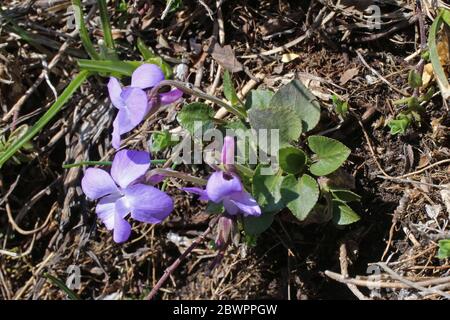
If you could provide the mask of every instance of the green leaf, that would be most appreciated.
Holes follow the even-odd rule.
[[[442,16],[443,21],[450,27],[450,10],[446,9],[441,9],[441,12],[440,13]]]
[[[263,212],[261,216],[257,217],[245,217],[242,219],[243,223],[244,233],[245,231],[246,236],[255,236],[259,235],[265,231],[272,225],[274,218],[274,213],[264,212]]]
[[[440,259],[443,259],[450,258],[450,239],[446,239],[448,240],[440,240],[438,244],[439,246],[439,248],[438,253],[436,257]]]
[[[433,67],[433,71],[437,78],[440,89],[445,100],[450,96],[450,86],[444,69],[440,62],[438,49],[437,48],[437,43],[436,43],[438,31],[439,31],[441,26],[444,21],[443,16],[447,10],[442,10],[438,16],[435,19],[430,29],[429,34],[428,43],[430,55],[430,59]],[[448,12],[446,18],[446,20],[448,16]]]
[[[333,221],[338,225],[347,225],[351,224],[360,220],[360,219],[359,215],[352,210],[347,204],[338,200],[332,200],[333,210]]]
[[[57,278],[47,273],[44,274],[44,275],[52,284],[57,286],[60,289],[65,292],[70,300],[80,300],[80,297],[74,292],[65,285],[64,282]]]
[[[279,160],[280,166],[284,172],[293,174],[297,174],[301,172],[304,168],[307,162],[307,157],[305,153],[301,150],[297,148],[293,147],[286,147],[279,150]]]
[[[159,152],[176,145],[179,142],[177,141],[172,140],[172,136],[169,131],[165,130],[166,131],[156,132],[152,133],[151,140],[151,144],[150,148],[152,152]]]
[[[104,40],[106,44],[106,46],[109,50],[108,51],[109,55],[115,60],[119,60],[115,50],[115,46],[111,30],[111,26],[110,24],[106,0],[97,0],[98,8],[99,6],[101,25],[102,27]]]
[[[333,105],[335,106],[336,112],[337,113],[342,116],[345,117],[348,113],[349,108],[348,103],[347,101],[341,100],[338,96],[334,94],[332,97]]]
[[[282,201],[281,192],[281,187],[284,177],[279,173],[275,175],[265,175],[261,174],[261,170],[264,166],[259,165],[256,169],[254,173],[253,180],[253,188],[252,192],[256,200],[261,207],[263,212],[268,212],[277,213],[285,207],[285,203]]]
[[[387,124],[390,128],[390,133],[393,135],[400,134],[404,134],[411,123],[411,119],[410,117],[402,113],[398,115],[396,119],[392,120]]]
[[[54,118],[64,105],[71,97],[76,90],[83,84],[90,74],[86,71],[81,71],[70,83],[58,98],[39,120],[22,136],[11,145],[5,152],[0,155],[0,169],[5,162],[13,156],[16,152],[30,141],[35,135],[39,133],[46,124]]]
[[[80,69],[83,70],[98,73],[103,76],[108,77],[112,75],[131,76],[134,70],[144,62],[134,61],[117,61],[107,60],[99,61],[84,59],[78,59],[77,61]]]
[[[422,80],[422,76],[415,70],[410,70],[408,77],[408,84],[409,84],[411,88],[419,88],[421,87],[423,83]]]
[[[334,198],[340,200],[344,202],[357,202],[361,200],[361,196],[349,190],[341,189],[332,189],[330,190]]]
[[[83,46],[90,57],[95,60],[99,60],[100,58],[92,43],[84,20],[82,7],[81,0],[72,0],[72,8],[74,13],[75,21]]]
[[[128,9],[128,5],[126,1],[127,0],[120,0],[120,2],[118,3],[116,3],[116,9],[117,11],[122,13],[126,13]]]
[[[195,102],[188,105],[184,106],[178,114],[177,119],[181,126],[187,130],[193,135],[197,129],[202,128],[203,132],[209,129],[213,128],[214,124],[213,122],[214,118],[214,110],[209,106],[203,103]]]
[[[292,109],[286,107],[284,108],[276,108],[272,107],[266,108],[258,108],[252,107],[248,112],[248,116],[251,127],[259,133],[265,128],[267,131],[267,146],[260,145],[265,152],[271,153],[273,148],[278,154],[278,149],[271,146],[272,142],[270,138],[272,129],[278,130],[280,146],[286,146],[292,141],[296,140],[300,137],[302,130],[302,125],[298,118],[295,117],[295,114]]]
[[[143,40],[140,38],[138,38],[137,43],[137,47],[141,54],[144,59],[145,60],[153,58],[158,57],[151,48],[147,47]]]
[[[298,220],[303,221],[306,219],[318,201],[320,192],[318,185],[315,179],[305,173],[298,181],[293,175],[285,176],[281,190],[283,199],[287,204],[287,206]]]
[[[310,170],[314,175],[319,176],[324,176],[329,174],[333,172],[339,168],[346,160],[352,151],[339,141],[327,137],[321,136],[310,136],[308,139],[308,145],[311,150],[317,155],[317,161],[311,165]]]
[[[318,123],[320,119],[320,105],[315,96],[298,80],[293,80],[288,84],[279,89],[272,98],[270,103],[271,107],[275,107],[292,109],[302,121],[302,125],[303,133],[312,130]]]
[[[274,96],[274,92],[267,90],[263,90],[257,89],[259,90],[251,90],[249,94],[247,95],[245,105],[246,109],[248,110],[254,107],[255,108],[262,109],[267,108],[270,106],[270,102],[273,96]]]
[[[231,78],[230,74],[228,70],[225,70],[223,77],[223,88],[224,94],[227,100],[234,106],[235,106],[241,103],[238,97]]]

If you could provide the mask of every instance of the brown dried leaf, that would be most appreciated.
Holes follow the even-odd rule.
[[[356,76],[358,75],[359,71],[357,67],[354,68],[346,70],[341,76],[340,79],[340,84],[343,85],[347,83],[347,82],[351,80]]]
[[[231,46],[227,45],[223,47],[216,43],[214,47],[214,49],[212,53],[212,57],[224,68],[229,71],[233,73],[238,72],[243,70],[243,66],[242,65],[236,58]]]

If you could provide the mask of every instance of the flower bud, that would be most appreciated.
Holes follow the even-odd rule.
[[[234,219],[226,215],[223,215],[219,218],[217,232],[217,236],[215,242],[216,248],[220,250],[225,249],[228,244],[229,244],[230,240],[230,235],[235,232],[234,231],[235,227],[235,223]]]

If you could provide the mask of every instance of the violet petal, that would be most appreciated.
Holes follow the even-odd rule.
[[[108,88],[109,96],[112,103],[115,107],[119,109],[125,106],[125,102],[123,100],[121,96],[122,90],[122,88],[118,80],[114,77],[110,77],[110,79],[107,86]]]
[[[150,154],[144,151],[126,150],[127,149],[117,152],[113,161],[111,171],[111,175],[118,185],[122,188],[126,188],[128,185],[144,175],[149,168],[150,164]]]
[[[116,209],[115,210],[115,205],[116,201],[120,198],[120,194],[114,194],[112,195],[106,196],[99,200],[96,207],[96,213],[98,217],[105,225],[108,230],[113,230],[114,226],[114,221]]]
[[[226,212],[230,215],[236,215],[238,214],[240,210],[239,209],[233,201],[231,201],[228,197],[223,200],[223,202],[224,208]]]
[[[145,117],[148,112],[148,98],[146,93],[144,90],[137,88],[128,88],[124,88],[121,95],[122,99],[126,102],[127,115],[130,123],[131,123],[135,126],[139,125]]]
[[[240,179],[236,175],[232,174],[225,173],[220,171],[216,171],[218,172],[213,173],[209,179],[206,188],[207,193],[210,200],[217,203],[221,201],[225,197],[237,192],[242,192],[242,185]]]
[[[126,241],[129,237],[131,233],[131,227],[130,223],[123,218],[117,211],[115,214],[114,220],[114,224],[113,239],[116,243],[122,243]]]
[[[156,86],[160,82],[164,79],[164,74],[162,70],[158,66],[154,64],[143,64],[134,71],[132,75],[131,86],[139,88],[144,89]]]
[[[106,195],[116,193],[118,192],[118,188],[109,174],[105,171],[101,169],[95,168],[88,168],[85,173],[84,177],[82,179],[81,183],[82,189],[88,198],[95,200]]]
[[[261,214],[261,209],[257,202],[256,201],[250,194],[245,191],[242,191],[244,192],[234,194],[230,197],[230,201],[238,207],[245,217],[246,216],[260,216]]]
[[[131,209],[131,217],[136,220],[149,223],[159,223],[165,219],[173,210],[173,200],[165,193],[154,187],[142,184],[136,184],[128,187],[124,190],[125,197],[129,204]]]
[[[172,89],[171,91],[159,94],[160,100],[161,105],[165,105],[173,103],[179,99],[183,96],[183,92],[181,90],[177,89]]]

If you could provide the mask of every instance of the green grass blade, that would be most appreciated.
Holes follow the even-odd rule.
[[[4,163],[10,159],[16,152],[34,137],[38,134],[47,123],[54,118],[64,105],[71,97],[76,90],[83,84],[89,75],[90,75],[88,71],[81,71],[70,83],[62,93],[59,97],[47,111],[23,136],[12,144],[5,152],[0,155],[0,169]]]
[[[103,33],[104,40],[106,44],[107,48],[109,48],[113,53],[116,58],[117,58],[117,53],[116,55],[114,40],[112,35],[110,22],[107,9],[106,1],[104,0],[97,0],[98,7],[99,7],[101,22]]]
[[[95,60],[99,60],[100,58],[99,54],[98,54],[93,45],[89,36],[89,34],[85,24],[82,7],[81,0],[72,0],[72,8],[73,8],[76,25],[79,31],[81,41],[86,51],[91,58]]]
[[[144,41],[140,38],[138,38],[137,43],[137,47],[141,54],[145,61],[146,60],[159,57],[150,49],[145,45]]]
[[[450,95],[450,85],[448,81],[444,70],[440,62],[439,55],[436,42],[437,38],[438,30],[439,32],[441,26],[444,21],[442,17],[444,11],[441,11],[441,14],[438,15],[430,28],[428,43],[431,63],[432,63],[434,73],[438,79],[437,78],[443,96],[446,98]]]
[[[109,60],[97,61],[85,59],[79,59],[78,61],[79,69],[83,70],[103,74],[107,74],[108,76],[111,74],[116,74],[124,76],[130,76],[136,68],[140,66],[144,62],[132,61],[115,61]]]
[[[66,286],[64,282],[57,278],[47,273],[45,273],[44,276],[54,285],[55,285],[67,294],[68,298],[71,300],[80,300],[80,297],[74,292]]]

